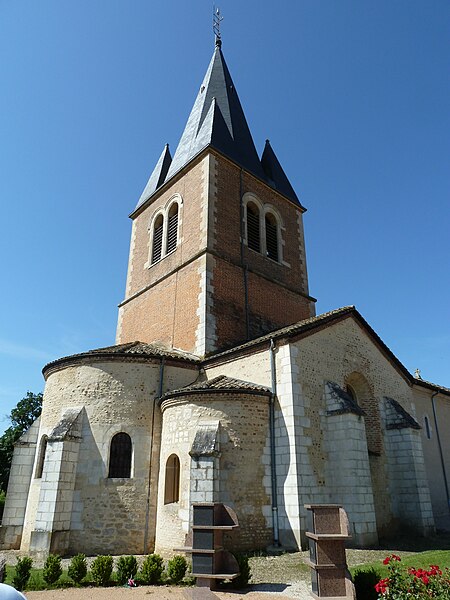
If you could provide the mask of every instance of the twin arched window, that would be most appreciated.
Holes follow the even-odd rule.
[[[159,213],[153,222],[151,229],[151,254],[150,265],[154,264],[176,249],[178,242],[179,214],[179,203],[176,201],[170,205],[168,210],[163,213]]]
[[[114,435],[111,441],[110,449],[108,478],[131,478],[132,447],[131,437],[126,433],[121,432]]]
[[[246,203],[246,234],[247,244],[249,248],[264,255],[277,262],[280,262],[280,231],[279,222],[274,213],[268,210],[264,212],[253,200]]]

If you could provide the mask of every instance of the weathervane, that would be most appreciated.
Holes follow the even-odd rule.
[[[220,12],[220,8],[216,8],[214,5],[213,10],[213,31],[215,35],[215,42],[216,46],[220,47],[222,42],[221,40],[220,25],[220,24],[223,19]]]

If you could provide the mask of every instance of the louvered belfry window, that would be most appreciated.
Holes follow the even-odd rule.
[[[260,232],[259,211],[255,204],[251,203],[248,203],[246,208],[247,212],[247,241],[248,247],[255,251],[260,252]]]
[[[164,504],[174,503],[179,501],[180,473],[180,462],[178,456],[175,454],[171,454],[167,460],[166,464],[164,498]]]
[[[111,441],[109,463],[109,471],[108,478],[130,478],[131,474],[132,444],[130,436],[126,433],[121,432],[114,435]]]
[[[162,255],[163,227],[164,223],[162,215],[161,214],[156,220],[154,226],[153,237],[152,254],[152,258],[151,262],[152,264],[157,262],[161,259]]]
[[[174,203],[170,209],[168,219],[167,242],[167,253],[169,253],[176,249],[177,244],[178,228],[178,204]]]
[[[277,222],[275,218],[272,214],[267,214],[265,218],[266,238],[266,248],[267,256],[273,260],[278,262],[278,229]]]

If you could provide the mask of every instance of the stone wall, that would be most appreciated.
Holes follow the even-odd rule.
[[[196,432],[201,426],[220,421],[219,457],[214,471],[219,478],[214,487],[215,500],[227,504],[237,512],[240,527],[233,539],[233,547],[237,549],[265,547],[271,540],[271,532],[265,517],[270,511],[270,458],[268,440],[268,397],[244,394],[211,393],[209,389],[208,394],[191,395],[165,400],[162,405],[163,419],[160,465],[160,483],[158,497],[158,518],[156,536],[156,550],[166,555],[172,554],[174,548],[184,547],[185,537],[189,530],[191,491],[192,458],[190,453]],[[174,452],[179,458],[181,467],[180,476],[180,501],[164,505],[164,478],[167,459]],[[195,488],[195,500],[199,501],[204,490],[203,502],[211,499],[212,488],[206,472],[204,484],[199,480]]]
[[[21,542],[28,494],[34,463],[39,429],[40,419],[38,418],[27,431],[19,439],[16,443],[10,472],[10,476],[2,522],[0,529],[0,548],[5,549],[19,549]]]
[[[32,478],[21,550],[37,550],[45,541],[37,532],[47,531],[54,540],[63,538],[68,552],[103,553],[141,553],[152,549],[154,544],[160,437],[160,413],[155,401],[159,386],[160,365],[158,360],[147,362],[119,360],[101,361],[85,358],[78,364],[59,369],[49,375],[45,389],[39,436],[49,435],[48,454],[42,478]],[[130,434],[133,449],[131,479],[108,479],[109,446],[113,435],[119,432]],[[51,435],[67,409],[84,406],[82,424],[76,452],[75,441],[51,441]],[[163,390],[188,384],[195,378],[192,369],[166,365]]]
[[[448,433],[450,429],[450,397],[443,393],[437,393],[434,398],[435,409],[440,441],[444,463],[442,464],[432,404],[432,395],[436,391],[422,386],[419,381],[413,390],[414,403],[416,408],[415,417],[422,428],[420,434],[423,450],[426,475],[430,491],[434,517],[438,528],[448,527],[450,522],[450,509],[445,488],[444,469],[450,487],[450,437]],[[426,424],[425,418],[428,422],[428,429]]]
[[[394,516],[400,525],[415,529],[423,535],[434,533],[434,522],[429,488],[426,476],[422,445],[418,428],[415,422],[411,419],[410,423],[404,419],[400,409],[389,398],[385,398],[382,407],[382,414],[385,425],[384,434],[387,459],[389,466],[387,482],[392,501],[391,509]]]
[[[279,404],[276,420],[276,454],[280,531],[281,541],[287,546],[301,546],[306,525],[305,503],[342,502],[349,515],[351,529],[357,543],[376,542],[376,532],[383,535],[395,532],[396,514],[394,509],[395,493],[387,484],[391,465],[385,444],[379,406],[385,396],[394,397],[411,415],[416,413],[410,384],[356,321],[349,317],[291,342],[279,340],[276,352],[277,396]],[[208,377],[214,377],[221,371],[231,376],[271,387],[270,366],[270,352],[267,348],[236,357],[230,354],[207,363]],[[364,416],[328,416],[325,385],[326,381],[332,381],[345,392],[348,383],[353,387]],[[422,497],[425,515],[428,511],[426,498]],[[353,491],[360,488],[361,494],[353,497]],[[440,491],[442,499],[442,478]]]

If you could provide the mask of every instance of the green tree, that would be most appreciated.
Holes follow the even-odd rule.
[[[31,425],[40,414],[42,405],[42,393],[35,394],[31,392],[27,392],[26,396],[18,402],[17,406],[12,410],[8,418],[11,422],[11,425],[0,438],[0,490],[6,492],[8,483],[12,459],[14,448],[14,444],[19,438]]]

